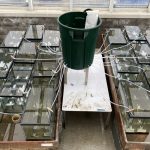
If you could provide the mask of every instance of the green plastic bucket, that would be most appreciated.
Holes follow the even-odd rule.
[[[94,56],[96,44],[97,36],[98,38],[99,28],[101,24],[101,20],[102,19],[98,18],[97,26],[96,26],[92,28],[85,29],[85,24],[87,12],[69,12],[68,13],[62,14],[58,19],[60,33],[62,49],[64,64],[69,68],[78,70],[87,68],[92,64]]]

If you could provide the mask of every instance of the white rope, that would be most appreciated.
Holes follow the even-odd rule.
[[[110,100],[108,101],[114,105],[121,107],[122,107],[128,110],[128,111],[125,112],[131,112],[135,110],[136,109],[130,108],[128,106],[120,104],[115,103]],[[107,101],[105,99],[104,97],[104,101]]]
[[[63,77],[65,71],[66,70],[62,68],[63,70],[61,77],[60,75],[59,85],[58,89],[53,102],[51,106],[52,107],[47,107],[48,111],[54,112],[53,111],[52,109],[56,101],[61,88],[61,85]]]
[[[100,52],[107,38],[110,31],[111,30],[108,30],[106,35],[105,36],[105,37],[101,46],[97,52],[96,53],[96,54]],[[102,49],[102,51],[103,51],[103,50]]]
[[[126,81],[144,90],[149,93],[150,93],[150,90],[143,88],[143,87],[136,84],[131,81],[130,81],[126,79],[121,78],[116,76],[110,75],[106,73],[104,73],[108,76],[122,81]]]
[[[104,54],[109,52],[113,50],[120,49],[128,46],[135,42],[137,42],[135,41],[145,36],[143,35],[139,37],[131,42],[128,43],[128,44],[115,48],[113,48],[109,50],[102,53],[100,54]]]

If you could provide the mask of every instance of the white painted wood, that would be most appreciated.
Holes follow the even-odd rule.
[[[150,2],[149,0],[148,8],[148,12],[150,12]]]
[[[73,0],[70,0],[70,11],[74,10],[73,9]]]
[[[28,0],[28,5],[30,10],[33,10],[33,0]]]
[[[49,7],[40,7],[34,6],[34,10],[32,11],[27,10],[30,8],[26,7],[22,7],[6,6],[0,6],[0,16],[3,17],[58,17],[62,14],[67,12],[66,11],[59,7],[55,8]],[[150,18],[150,13],[146,10],[149,8],[113,8],[113,12],[110,12],[108,8],[100,8],[99,13],[99,14],[101,18]],[[80,10],[83,11],[83,9]]]
[[[110,12],[114,11],[113,10],[114,4],[114,0],[110,0],[109,9]]]
[[[85,74],[84,70],[76,70],[68,69],[67,76],[67,82],[64,86],[64,90],[63,101],[62,110],[65,111],[81,111],[100,112],[110,112],[112,111],[110,101],[107,84],[105,74],[102,58],[103,57],[99,54],[96,54],[92,65],[89,69],[89,73],[87,85],[85,85]]]

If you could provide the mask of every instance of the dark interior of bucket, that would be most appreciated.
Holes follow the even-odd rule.
[[[71,28],[81,29],[85,29],[85,23],[87,14],[83,12],[69,12],[71,13],[67,13],[63,15],[59,18],[59,21],[64,25]],[[84,39],[84,30],[83,32],[79,30],[75,30],[74,32],[73,30],[73,39],[75,39],[79,40]],[[97,24],[101,23],[100,22],[100,21],[99,19]]]
[[[63,15],[59,18],[59,20],[62,24],[72,28],[84,28],[85,27],[86,13],[78,12],[74,12],[72,13],[67,13]]]
[[[77,28],[84,29],[85,27],[85,23],[87,14],[83,12],[69,12],[71,13],[67,13],[61,16],[60,16],[59,20],[61,24],[62,22],[62,24],[67,26],[71,28]],[[97,25],[100,24],[100,19],[98,19]]]

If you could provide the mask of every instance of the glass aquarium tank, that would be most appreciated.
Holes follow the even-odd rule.
[[[56,137],[56,130],[58,122],[57,120],[58,112],[58,107],[56,94],[58,90],[58,85],[60,76],[60,72],[62,68],[61,56],[59,44],[60,44],[58,31],[53,32],[49,32],[49,30],[44,31],[44,25],[31,25],[27,27],[27,32],[21,31],[10,31],[1,44],[0,53],[0,113],[0,141],[14,141],[43,140],[54,141]],[[44,42],[52,43],[50,45],[45,46],[40,44]],[[53,47],[53,54],[48,50]]]

